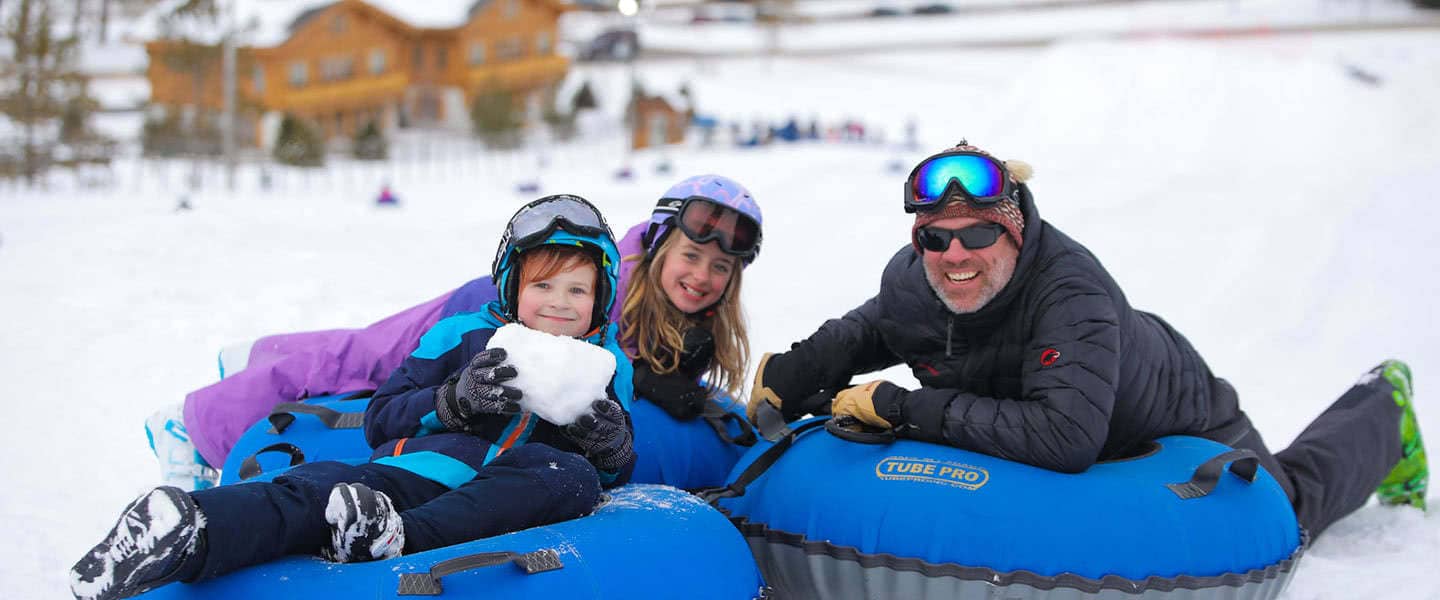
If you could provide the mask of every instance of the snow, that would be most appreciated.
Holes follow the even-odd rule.
[[[914,161],[961,138],[1037,166],[1033,186],[1040,215],[1095,251],[1138,308],[1157,312],[1195,344],[1217,374],[1230,380],[1271,447],[1279,449],[1371,366],[1390,356],[1406,359],[1415,371],[1419,420],[1434,452],[1440,442],[1440,358],[1432,316],[1440,288],[1440,204],[1440,42],[1427,15],[1398,2],[1370,2],[1372,13],[1405,12],[1402,21],[1428,27],[1209,37],[1109,35],[1018,47],[869,49],[887,27],[854,38],[868,52],[829,56],[670,59],[640,64],[642,71],[689,75],[698,108],[724,119],[863,118],[894,140],[909,117],[919,123],[919,150],[884,144],[801,144],[748,150],[683,148],[629,155],[617,139],[551,147],[547,167],[537,172],[533,155],[461,156],[462,145],[435,147],[427,164],[397,146],[396,162],[378,169],[340,160],[318,174],[272,168],[274,189],[263,190],[254,167],[241,168],[236,192],[225,192],[223,172],[206,172],[207,188],[188,192],[186,164],[117,162],[111,187],[85,189],[57,176],[47,190],[0,183],[0,380],[5,383],[8,430],[0,444],[0,472],[7,478],[0,517],[10,543],[0,550],[0,597],[65,598],[66,570],[108,530],[124,505],[160,479],[141,426],[147,414],[214,380],[216,352],[229,343],[278,332],[364,325],[453,288],[486,269],[506,218],[532,195],[516,195],[514,182],[535,175],[544,194],[572,191],[594,201],[618,230],[641,220],[667,185],[691,173],[719,172],[746,183],[766,210],[765,252],[745,273],[744,297],[754,352],[778,351],[874,294],[884,262],[906,240],[910,218],[900,210],[899,180]],[[1440,599],[1435,557],[1440,551],[1440,505],[1431,492],[1429,513],[1367,505],[1320,536],[1301,563],[1285,600],[1344,600],[1377,596],[1422,600]],[[1254,29],[1285,5],[1295,18],[1336,24],[1360,3],[1174,2],[1178,24],[1217,22],[1220,11],[1254,11],[1232,23]],[[371,205],[382,181],[389,181],[404,201],[400,209],[378,210]],[[1157,3],[1111,4],[1094,9],[1140,21]],[[1075,13],[1038,11],[1026,17],[1058,33]],[[908,18],[922,39],[951,17]],[[635,180],[615,181],[611,173],[626,160],[635,166]],[[690,47],[703,48],[714,26],[694,29]],[[626,77],[624,68],[596,66],[596,78]],[[916,384],[902,369],[882,375],[906,387]],[[651,171],[663,156],[675,169],[666,175]],[[196,209],[173,210],[183,193]]]
[[[521,407],[556,425],[569,425],[581,416],[589,413],[592,401],[607,398],[606,389],[616,370],[615,356],[603,348],[577,339],[554,335],[518,324],[509,324],[497,329],[487,347],[505,348],[507,356],[505,363],[515,367],[517,377],[505,383],[522,391]]]

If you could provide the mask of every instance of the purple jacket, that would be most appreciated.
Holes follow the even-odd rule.
[[[194,445],[210,465],[223,465],[231,448],[249,427],[267,416],[279,404],[314,396],[378,388],[417,346],[420,336],[445,316],[476,311],[496,294],[488,276],[474,280],[455,290],[360,329],[341,329],[273,335],[261,338],[251,346],[246,368],[185,396],[183,419]],[[617,244],[622,258],[641,253],[640,236],[649,221],[633,226]],[[617,322],[635,262],[622,260],[617,298],[609,318]]]

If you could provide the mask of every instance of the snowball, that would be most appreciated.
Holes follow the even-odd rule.
[[[487,346],[504,348],[507,353],[506,363],[515,367],[518,376],[505,383],[522,391],[521,407],[556,425],[567,425],[589,412],[592,401],[607,398],[606,389],[615,373],[616,365],[614,355],[604,348],[573,338],[553,335],[518,324],[507,324],[496,331]]]

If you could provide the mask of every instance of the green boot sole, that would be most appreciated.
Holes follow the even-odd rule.
[[[1381,375],[1393,386],[1392,398],[1403,410],[1400,422],[1402,457],[1376,490],[1379,501],[1386,505],[1410,505],[1426,511],[1426,494],[1428,486],[1428,462],[1413,405],[1413,391],[1410,368],[1399,360],[1388,360],[1381,364]]]

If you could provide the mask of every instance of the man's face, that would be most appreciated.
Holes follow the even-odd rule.
[[[966,249],[957,238],[952,240],[945,252],[921,251],[928,282],[937,295],[952,312],[959,314],[973,313],[983,307],[999,293],[1012,277],[1020,250],[1009,236],[1002,233],[993,245],[978,249]],[[971,217],[953,217],[933,222],[929,226],[947,229],[962,229],[985,221]]]

